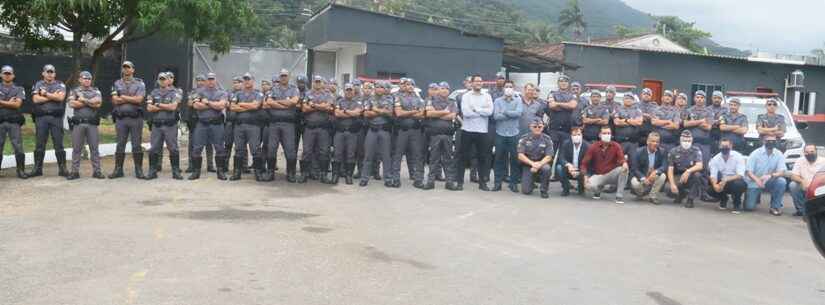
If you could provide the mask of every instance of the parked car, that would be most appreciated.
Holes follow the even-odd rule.
[[[786,131],[783,138],[779,139],[781,144],[780,148],[784,153],[786,160],[786,164],[789,170],[797,160],[803,156],[803,149],[805,145],[805,141],[798,130],[807,128],[807,123],[802,122],[798,123],[794,123],[792,114],[786,104],[781,100],[777,94],[773,93],[739,92],[732,91],[726,93],[726,102],[735,97],[740,100],[740,107],[739,112],[747,116],[749,127],[748,131],[745,135],[746,143],[746,148],[741,153],[744,155],[748,155],[754,150],[762,145],[755,125],[758,115],[766,112],[766,108],[765,104],[768,98],[772,98],[779,101],[776,112],[785,118]]]
[[[814,244],[821,254],[825,257],[825,169],[821,169],[814,177],[806,192],[806,212],[805,219],[808,225],[810,235]]]

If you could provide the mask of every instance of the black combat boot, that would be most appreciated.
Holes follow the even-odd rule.
[[[355,163],[347,163],[345,166],[345,184],[350,185],[354,184],[353,183],[353,176],[356,165]]]
[[[70,180],[68,181],[79,179],[79,172],[75,171],[72,171],[72,172],[65,176],[66,180]]]
[[[158,154],[158,162],[156,168],[157,173],[162,173],[162,168],[163,150],[161,149]]]
[[[32,170],[28,175],[30,177],[35,177],[42,176],[42,172],[43,162],[45,156],[45,152],[43,151],[34,151],[34,166]]]
[[[477,161],[473,160],[472,162],[471,160],[470,178],[469,178],[471,182],[475,182],[473,183],[479,182],[478,168]]]
[[[309,161],[300,160],[300,169],[301,173],[297,180],[298,183],[306,183],[310,174],[311,169],[311,165]]]
[[[248,165],[248,158],[245,154],[242,158],[241,167],[243,175],[244,174],[248,174],[252,173]],[[254,169],[254,164],[253,167]]]
[[[243,171],[242,167],[242,163],[245,162],[242,157],[237,156],[233,158],[233,173],[231,177],[228,179],[231,181],[236,181],[241,179]]]
[[[55,151],[55,155],[57,160],[58,170],[58,175],[62,177],[66,177],[68,175],[68,171],[66,169],[66,153],[63,149],[59,151]]]
[[[370,169],[373,175],[373,179],[378,181],[382,180],[382,178],[380,168],[380,164],[379,162],[375,162],[373,165],[373,169]],[[385,164],[384,164],[384,166],[389,166]]]
[[[152,180],[158,178],[157,174],[158,170],[157,170],[160,157],[160,155],[158,154],[150,153],[149,156],[149,161],[148,174],[143,178],[147,180]]]
[[[15,154],[16,168],[16,173],[18,178],[21,179],[26,179],[29,177],[28,176],[25,172],[25,154],[19,153],[21,154]],[[2,156],[0,156],[0,160],[2,160]],[[1,164],[3,162],[1,161],[0,161]]]
[[[187,173],[192,173],[194,169],[194,165],[191,161],[191,158],[188,162],[188,163],[187,167],[184,172]]]
[[[276,156],[272,158],[272,167],[267,167],[273,172],[278,171],[279,169],[277,163],[277,156]]]
[[[115,156],[115,167],[113,171],[108,177],[110,179],[114,179],[124,177],[123,168],[125,157],[125,153],[116,153]]]
[[[102,173],[99,168],[93,171],[92,177],[96,179],[104,179],[106,178]]]
[[[133,157],[133,161],[135,169],[135,177],[138,179],[142,179],[144,178],[143,171],[143,158],[144,154],[141,152],[134,152],[132,153]]]
[[[263,162],[261,158],[259,157],[255,157],[253,158],[252,169],[253,169],[256,181],[261,182],[262,182],[266,181],[266,177],[265,170],[263,167]]]
[[[293,159],[287,159],[286,161],[287,169],[286,167],[287,173],[286,180],[291,183],[295,183],[296,181],[296,168],[297,160]]]
[[[326,184],[333,184],[333,182],[331,176],[329,172],[330,165],[330,161],[328,160],[322,160],[324,161],[320,161],[320,182]]]
[[[180,156],[178,152],[171,154],[170,153],[169,158],[172,170],[172,173],[173,179],[178,180],[182,180],[183,178],[181,174],[180,163]]]
[[[274,181],[275,179],[275,167],[276,162],[277,162],[275,158],[267,158],[266,161],[266,169],[264,177],[264,181],[269,182]]]
[[[208,157],[207,162],[207,172],[216,172],[215,161],[214,155],[213,157]]]
[[[228,158],[226,157],[217,157],[216,155],[215,159],[216,167],[217,165],[216,171],[217,179],[223,181],[227,180],[226,174],[228,169],[227,170]]]
[[[342,171],[341,163],[339,162],[332,162],[332,177],[330,183],[331,184],[336,185],[340,182],[340,177],[343,176]]]
[[[356,179],[360,179],[361,177],[361,173],[363,165],[363,163],[362,161],[358,161],[356,165],[355,170],[353,174],[353,178]]]
[[[426,183],[425,183],[421,189],[424,190],[431,190],[435,188],[435,181],[433,180],[428,179]]]
[[[189,161],[193,166],[193,170],[189,177],[188,176],[188,180],[196,180],[200,178],[203,158],[201,157],[190,157]]]

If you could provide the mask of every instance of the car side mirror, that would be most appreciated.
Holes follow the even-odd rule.
[[[822,256],[825,257],[825,197],[819,197],[809,200],[805,203],[806,207],[806,214],[805,218],[808,224],[809,231],[812,241]]]
[[[807,122],[796,122],[795,125],[798,130],[803,130],[807,129],[809,125],[808,124]]]

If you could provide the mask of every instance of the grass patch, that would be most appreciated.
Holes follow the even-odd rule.
[[[26,115],[26,124],[22,125],[21,132],[22,142],[25,152],[30,152],[34,151],[36,139],[35,134],[35,127],[30,115]],[[99,126],[100,144],[115,143],[116,141],[116,133],[114,123],[109,119],[102,119]],[[72,147],[71,138],[71,132],[67,130],[64,133],[64,147],[68,148]],[[10,155],[14,153],[13,148],[9,140],[7,140],[3,148],[3,155]],[[144,131],[143,140],[148,142],[149,136],[149,131],[147,126],[142,130]],[[50,150],[54,148],[50,138],[46,146],[46,150]]]

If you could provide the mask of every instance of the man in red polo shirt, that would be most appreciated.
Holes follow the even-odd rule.
[[[588,149],[580,165],[582,174],[584,175],[584,186],[593,193],[593,199],[601,199],[600,195],[604,186],[609,185],[616,185],[616,193],[615,202],[619,204],[623,203],[623,192],[627,179],[629,170],[624,154],[620,144],[611,140],[612,136],[612,132],[609,126],[603,126],[600,130],[600,140],[592,144]]]

